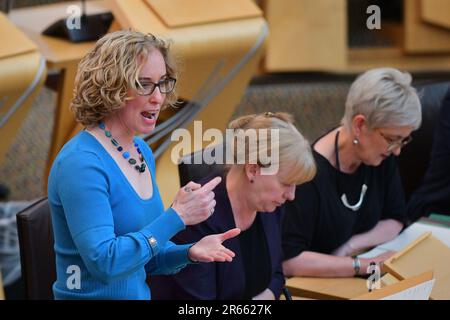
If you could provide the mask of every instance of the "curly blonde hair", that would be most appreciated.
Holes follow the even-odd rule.
[[[170,53],[170,46],[168,42],[153,35],[129,30],[122,30],[110,33],[98,40],[93,50],[86,55],[79,63],[74,88],[72,101],[70,107],[75,114],[76,120],[87,126],[95,125],[105,118],[123,107],[126,100],[134,99],[127,94],[129,89],[137,90],[137,82],[140,71],[148,54],[152,50],[159,50],[164,59],[168,77],[176,78],[176,64]],[[177,99],[175,90],[166,96],[163,108],[176,103]]]

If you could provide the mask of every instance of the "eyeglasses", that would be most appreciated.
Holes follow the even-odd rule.
[[[151,95],[158,86],[160,93],[165,94],[172,92],[174,90],[176,82],[176,79],[172,78],[169,77],[161,80],[157,83],[152,82],[146,79],[139,79],[136,84],[137,86],[137,91],[138,95],[142,96]]]
[[[385,135],[380,131],[378,131],[379,133],[385,140],[388,144],[388,151],[391,151],[397,148],[398,147],[402,148],[404,147],[412,141],[412,137],[410,136],[407,137],[403,139],[395,140]]]

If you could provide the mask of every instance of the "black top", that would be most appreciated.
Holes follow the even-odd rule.
[[[250,228],[240,233],[239,238],[246,281],[243,299],[249,300],[266,289],[269,285],[271,278],[271,274],[270,259],[268,251],[266,239],[260,217],[260,213],[259,212]]]
[[[439,118],[435,133],[430,162],[423,181],[411,197],[407,209],[409,219],[413,221],[431,213],[437,213],[450,215],[450,88],[447,92],[440,110]]]
[[[405,214],[405,202],[403,190],[395,157],[391,156],[385,160],[377,167],[360,165],[356,172],[352,174],[343,173],[334,168],[327,159],[313,149],[317,167],[317,176],[310,182],[297,186],[295,200],[286,204],[284,218],[282,222],[282,242],[285,260],[295,257],[304,251],[311,251],[330,254],[354,235],[369,231],[382,219],[395,219],[403,223],[406,221]],[[363,182],[368,188],[361,206],[356,212],[344,206],[341,199],[342,192],[346,194],[350,205],[357,203],[359,199]]]

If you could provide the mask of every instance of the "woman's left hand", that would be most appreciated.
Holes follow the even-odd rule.
[[[238,228],[234,228],[220,234],[209,235],[204,237],[189,249],[188,254],[190,260],[198,262],[225,262],[223,261],[231,262],[235,254],[235,253],[223,246],[222,243],[226,240],[235,237],[242,231]]]

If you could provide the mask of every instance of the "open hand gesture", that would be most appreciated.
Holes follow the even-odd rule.
[[[242,231],[238,228],[234,228],[220,234],[216,234],[203,237],[203,238],[190,248],[188,253],[189,257],[192,261],[201,262],[231,262],[235,254],[235,253],[223,246],[222,243],[226,240],[235,237]]]

